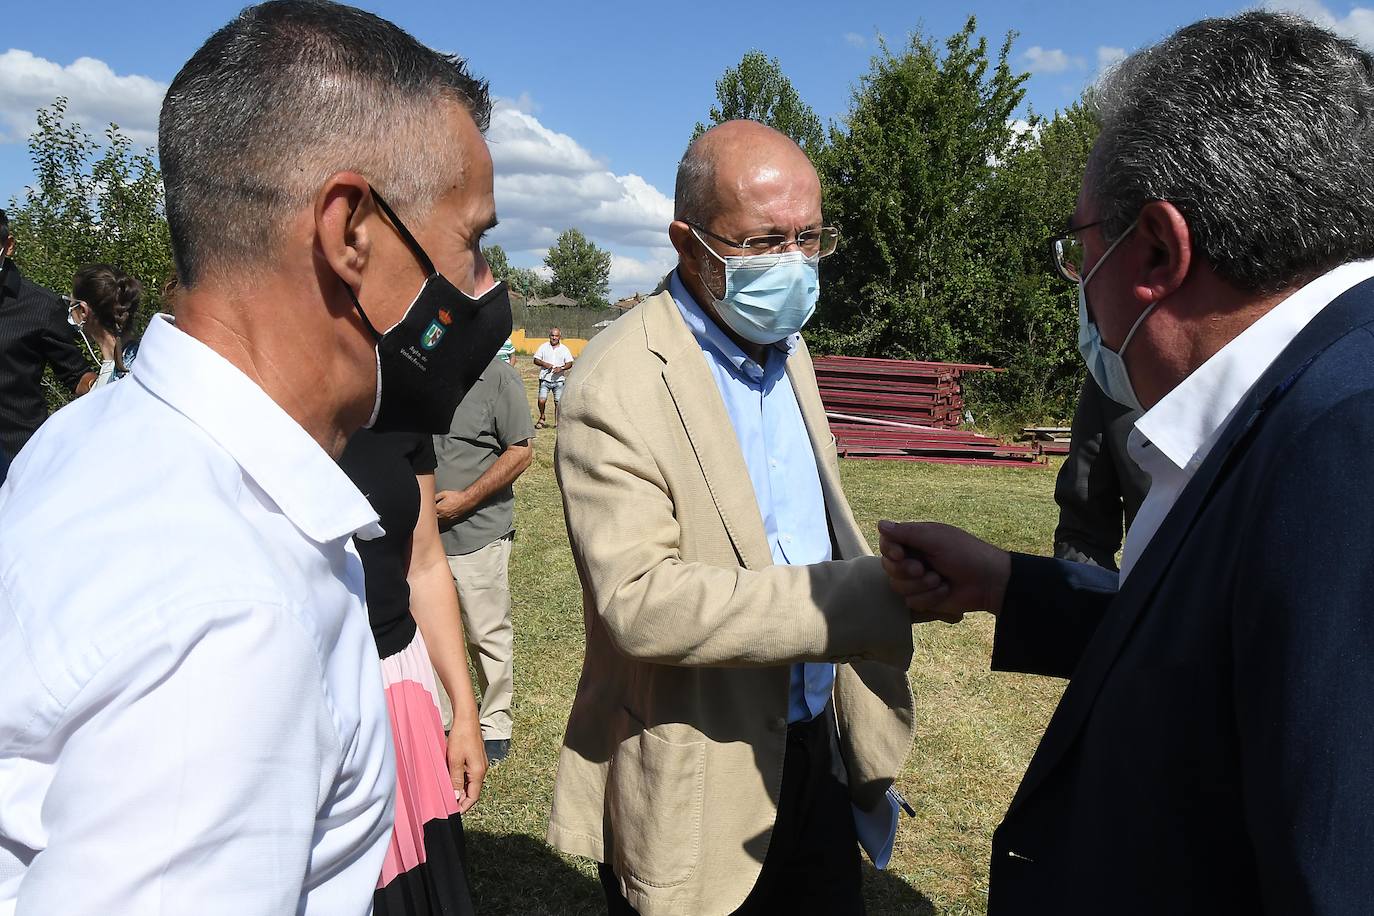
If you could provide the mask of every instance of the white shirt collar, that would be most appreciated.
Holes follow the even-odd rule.
[[[303,534],[321,544],[356,534],[366,540],[382,534],[377,513],[337,464],[312,437],[253,381],[204,343],[176,329],[172,317],[158,314],[149,324],[130,376],[205,432],[227,452]]]
[[[1349,262],[1324,274],[1294,292],[1222,348],[1137,420],[1128,442],[1128,451],[1138,464],[1150,461],[1146,456],[1151,445],[1180,470],[1196,470],[1246,394],[1299,333],[1328,303],[1359,283],[1374,276],[1374,260]]]

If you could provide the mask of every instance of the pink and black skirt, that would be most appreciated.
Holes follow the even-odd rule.
[[[397,780],[395,825],[374,899],[374,911],[379,916],[422,914],[473,914],[473,908],[466,875],[464,834],[446,761],[446,739],[442,725],[434,673],[419,630],[406,649],[380,660],[395,749]]]

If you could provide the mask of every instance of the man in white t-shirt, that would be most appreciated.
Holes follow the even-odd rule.
[[[549,394],[552,393],[555,401],[555,428],[557,423],[566,374],[573,364],[574,358],[569,348],[561,342],[561,330],[556,327],[550,329],[548,341],[540,345],[533,358],[534,363],[540,367],[540,375],[538,397],[539,418],[535,429],[545,428],[545,411]]]

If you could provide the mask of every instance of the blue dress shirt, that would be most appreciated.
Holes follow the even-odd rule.
[[[829,529],[815,454],[795,395],[785,369],[787,358],[800,342],[797,334],[769,348],[764,366],[747,356],[701,308],[673,271],[668,289],[699,345],[716,382],[737,437],[746,464],[775,565],[807,565],[832,559]],[[834,682],[834,666],[829,663],[799,663],[792,665],[788,717],[790,723],[807,721],[822,712],[829,702]]]

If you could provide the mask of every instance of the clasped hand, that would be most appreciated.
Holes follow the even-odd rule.
[[[966,612],[981,610],[996,614],[1001,609],[1010,573],[1010,554],[952,526],[934,523],[901,522],[879,522],[881,559],[892,589],[905,600],[915,622],[939,621],[958,623]]]
[[[436,516],[441,530],[446,530],[469,515],[478,508],[478,503],[470,491],[465,490],[440,490],[435,495],[435,504]]]

